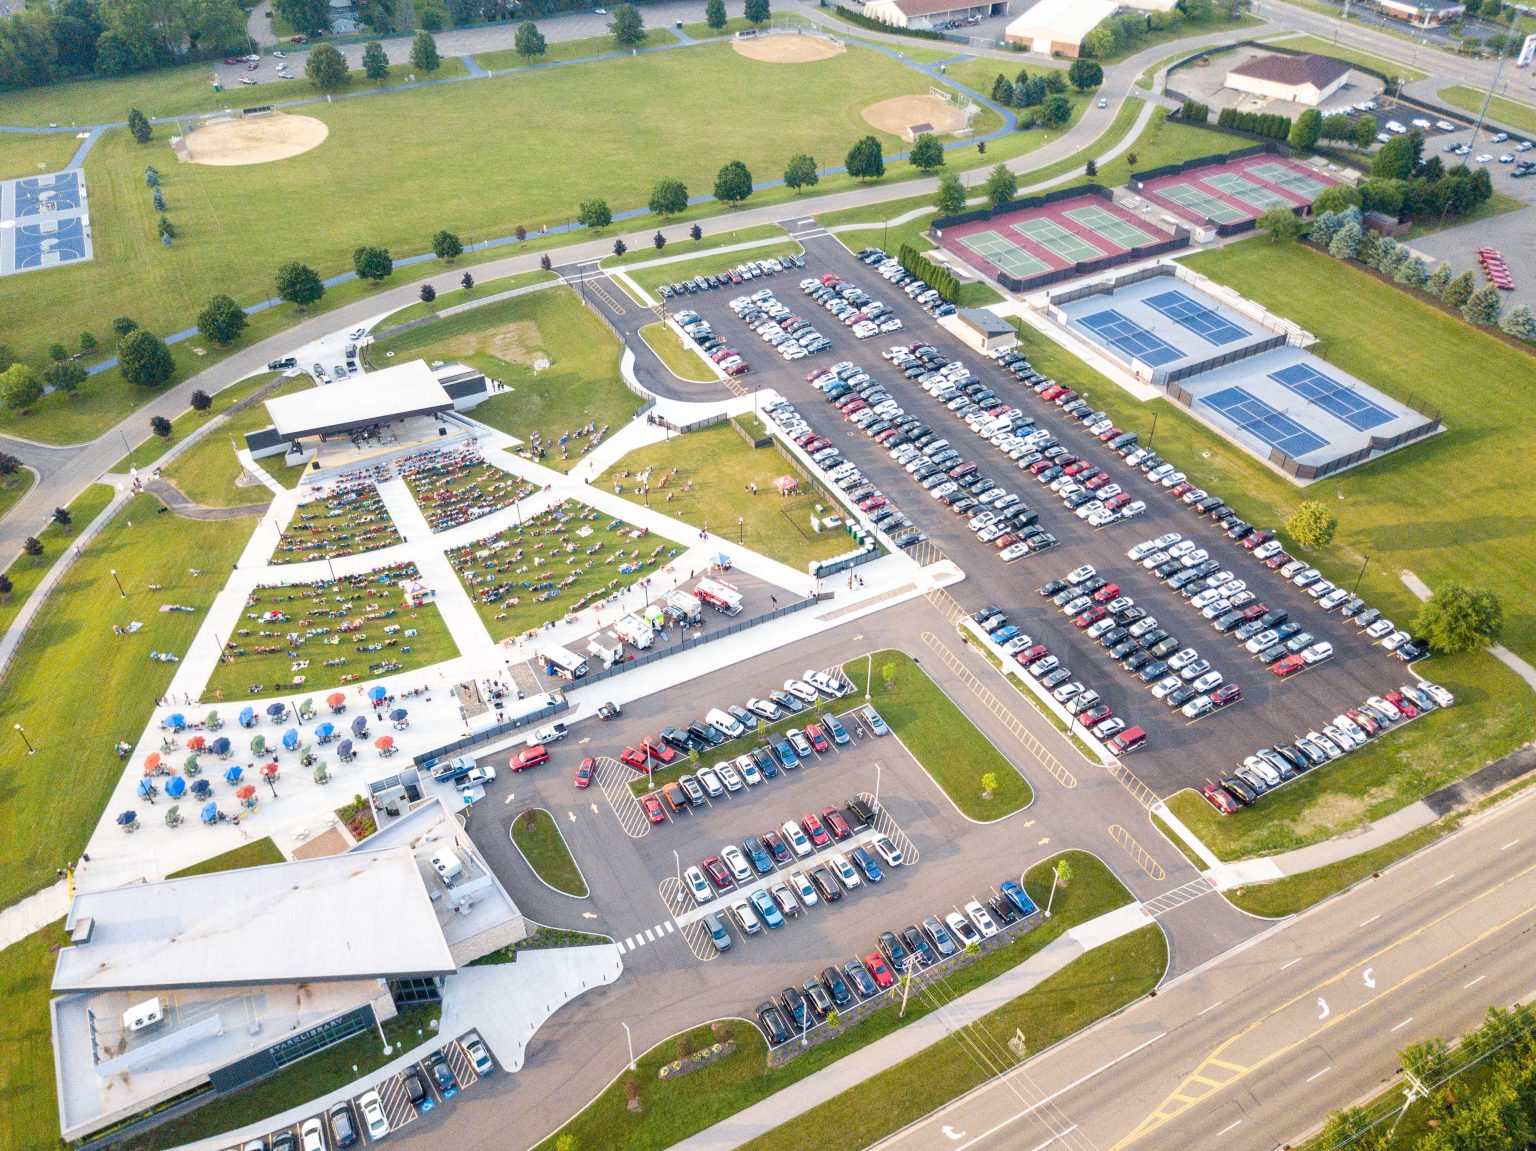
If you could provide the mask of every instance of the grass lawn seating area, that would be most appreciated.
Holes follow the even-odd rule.
[[[493,636],[500,639],[519,634],[534,634],[542,625],[575,613],[597,601],[619,593],[643,573],[678,556],[682,549],[663,539],[652,542],[647,531],[569,499],[496,534],[446,552]]]
[[[324,558],[332,559],[388,547],[401,541],[374,483],[342,485],[322,498],[298,505],[292,519],[281,535],[271,560],[272,564],[295,563]]]
[[[407,484],[433,531],[440,532],[480,518],[521,501],[538,490],[536,485],[485,463],[476,445],[472,444],[446,449],[432,448],[396,461],[397,470]]]
[[[854,548],[851,538],[837,527],[815,533],[809,523],[819,504],[828,516],[839,511],[839,504],[819,485],[802,477],[777,449],[755,449],[726,423],[645,447],[627,456],[595,482],[637,503],[658,507],[690,524],[710,531],[725,547],[737,542],[762,554],[804,570],[811,561],[828,559]],[[773,484],[786,473],[800,481],[794,491],[781,496]]]
[[[241,443],[244,435],[268,426],[271,418],[259,401],[228,415],[215,431],[201,438],[163,467],[163,476],[194,502],[213,507],[228,507],[269,503],[272,497],[269,489],[261,482],[241,482],[244,470],[229,440]],[[271,457],[255,466],[263,468],[279,482],[291,487],[301,468],[287,469],[279,457]],[[314,386],[309,376],[301,375],[280,382],[267,399],[296,394]]]
[[[311,691],[433,664],[459,654],[414,562],[403,562],[352,576],[314,584],[258,586],[248,598],[245,622],[223,646],[223,657],[204,691],[224,695],[256,697],[299,690]]]

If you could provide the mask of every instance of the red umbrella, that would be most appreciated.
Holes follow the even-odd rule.
[[[187,744],[188,749],[192,751],[201,751],[206,749],[207,741],[205,737],[201,735],[197,735],[188,739]]]
[[[338,707],[345,703],[346,697],[344,693],[340,692],[336,692],[328,696],[326,701],[328,706],[333,707]]]
[[[253,784],[246,784],[238,788],[235,794],[238,799],[245,800],[252,798],[257,790]]]
[[[157,753],[152,753],[144,760],[144,769],[147,774],[151,774],[160,766],[161,756]]]
[[[393,746],[395,741],[392,736],[384,735],[375,740],[374,745],[378,750],[384,750]]]
[[[261,769],[262,776],[266,778],[276,777],[279,772],[279,766],[275,761],[264,764]]]

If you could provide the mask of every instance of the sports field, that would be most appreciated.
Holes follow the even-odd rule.
[[[1329,178],[1294,161],[1264,154],[1257,154],[1226,163],[1216,163],[1146,180],[1140,191],[1149,201],[1173,208],[1179,214],[1198,222],[1209,219],[1219,224],[1234,224],[1259,217],[1270,209],[1295,209],[1308,203],[1334,182]]]
[[[109,133],[86,160],[97,258],[88,266],[34,274],[0,283],[0,313],[12,318],[6,341],[20,354],[40,361],[47,344],[86,328],[105,333],[116,315],[129,314],[161,334],[187,327],[210,296],[223,291],[245,302],[269,296],[274,269],[286,259],[302,258],[326,276],[351,268],[351,251],[360,244],[379,244],[400,255],[424,251],[434,230],[449,228],[467,242],[570,221],[580,200],[602,196],[617,210],[642,206],[658,177],[677,176],[694,192],[707,192],[721,163],[741,158],[760,180],[778,177],[790,156],[802,150],[832,164],[869,128],[860,114],[866,105],[896,96],[927,92],[927,78],[879,52],[853,49],[816,64],[781,65],[751,61],[720,43],[304,108],[330,129],[322,146],[281,162],[228,169],[175,163],[162,132],[143,148],[120,130]],[[155,213],[142,176],[151,161],[161,170],[169,217],[182,233],[171,249],[159,243]],[[679,131],[679,125],[732,124],[728,137],[703,128]],[[530,106],[545,110],[532,120],[516,113]],[[767,110],[792,107],[796,115],[773,115]]]

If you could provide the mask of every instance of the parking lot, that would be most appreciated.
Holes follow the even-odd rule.
[[[1217,527],[1121,461],[1081,425],[963,345],[829,237],[807,241],[808,274],[836,273],[887,302],[906,327],[898,335],[859,341],[838,325],[826,326],[834,347],[816,361],[851,360],[889,388],[903,406],[949,440],[986,475],[1019,494],[1059,544],[1006,565],[968,529],[965,519],[948,514],[879,446],[846,422],[806,380],[805,364],[760,363],[754,382],[774,388],[795,402],[808,422],[854,463],[968,574],[953,593],[968,613],[993,603],[1037,643],[1044,644],[1119,716],[1146,729],[1151,738],[1137,756],[1137,772],[1161,793],[1201,782],[1266,745],[1315,729],[1342,710],[1412,678],[1409,670],[1336,614],[1325,614],[1306,592],[1261,565]],[[1148,505],[1141,517],[1096,530],[1081,521],[1053,495],[978,438],[938,402],[911,384],[879,357],[886,345],[919,338],[973,368],[976,374],[1081,458],[1104,465],[1114,481]],[[1094,568],[1244,692],[1242,704],[1193,722],[1154,698],[1146,686],[1037,593],[1037,588],[1085,563]],[[1125,554],[1135,543],[1176,531],[1243,580],[1269,608],[1288,612],[1313,638],[1333,644],[1334,658],[1301,674],[1278,679],[1235,639],[1215,632],[1200,612]],[[738,322],[728,309],[731,291],[694,297],[693,306],[721,330]]]

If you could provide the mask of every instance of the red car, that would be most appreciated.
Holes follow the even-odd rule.
[[[1132,498],[1129,493],[1123,492],[1104,501],[1105,507],[1110,510],[1118,510],[1131,502]]]
[[[1242,694],[1240,685],[1233,683],[1223,685],[1212,692],[1209,697],[1214,708],[1220,708],[1240,700]]]
[[[677,759],[677,751],[663,739],[659,737],[647,737],[641,741],[641,750],[664,765],[669,765]]]
[[[595,768],[595,760],[591,757],[586,757],[581,762],[575,774],[574,785],[579,789],[585,789],[590,786]]]
[[[810,742],[813,748],[818,752],[825,753],[830,751],[830,743],[817,724],[807,724],[803,730],[803,734]]]
[[[645,755],[641,752],[632,747],[626,747],[619,757],[620,761],[638,772],[647,772],[649,765]]]
[[[833,806],[823,810],[822,817],[826,821],[826,825],[836,840],[844,840],[850,838],[852,833],[847,821],[839,810]]]
[[[1187,481],[1182,481],[1175,485],[1170,489],[1170,494],[1175,497],[1181,496],[1194,488],[1193,484]]]
[[[1299,653],[1285,656],[1274,664],[1271,668],[1272,673],[1279,678],[1284,678],[1306,666],[1304,658]]]
[[[891,987],[895,979],[880,952],[873,952],[865,957],[864,963],[879,988],[883,989]]]
[[[1121,595],[1121,589],[1116,583],[1110,583],[1105,586],[1093,594],[1093,598],[1096,603],[1102,604],[1107,603]]]
[[[510,769],[515,773],[547,762],[550,758],[547,749],[542,745],[533,745],[511,758],[509,762]]]
[[[1064,471],[1066,475],[1074,477],[1087,470],[1091,465],[1086,461],[1079,460],[1065,467]]]
[[[702,861],[702,866],[711,881],[717,889],[723,890],[731,886],[733,882],[729,872],[719,856],[710,856]]]
[[[647,817],[652,824],[659,824],[665,821],[665,815],[660,801],[652,794],[647,794],[640,799],[642,808]]]
[[[1202,789],[1203,796],[1223,815],[1235,813],[1240,807],[1226,790],[1215,784],[1210,784]]]
[[[1015,659],[1022,666],[1026,666],[1030,663],[1048,654],[1048,648],[1044,645],[1036,644],[1016,654]]]
[[[807,813],[800,822],[802,828],[814,846],[819,848],[826,846],[831,842],[831,838],[818,817],[813,813]]]
[[[1273,538],[1273,532],[1267,529],[1257,529],[1241,541],[1241,545],[1244,549],[1252,551],[1265,542]]]
[[[1277,570],[1281,567],[1291,562],[1292,558],[1286,552],[1281,551],[1263,561],[1264,566],[1270,570]]]
[[[1038,393],[1041,399],[1050,401],[1067,390],[1059,384],[1052,384]]]
[[[1419,708],[1401,692],[1397,691],[1386,692],[1384,698],[1401,712],[1405,718],[1411,719],[1416,717],[1419,713]]]
[[[1107,442],[1125,433],[1117,427],[1111,427],[1111,428],[1099,434],[1097,438],[1103,442]]]
[[[1242,610],[1242,617],[1246,623],[1268,614],[1269,609],[1265,603],[1257,602],[1246,606]]]
[[[1083,629],[1103,618],[1108,614],[1103,606],[1096,606],[1091,607],[1075,618],[1074,622],[1076,627]]]
[[[1109,481],[1109,475],[1101,471],[1095,470],[1095,472],[1083,480],[1083,486],[1090,490],[1095,490],[1106,485]]]

